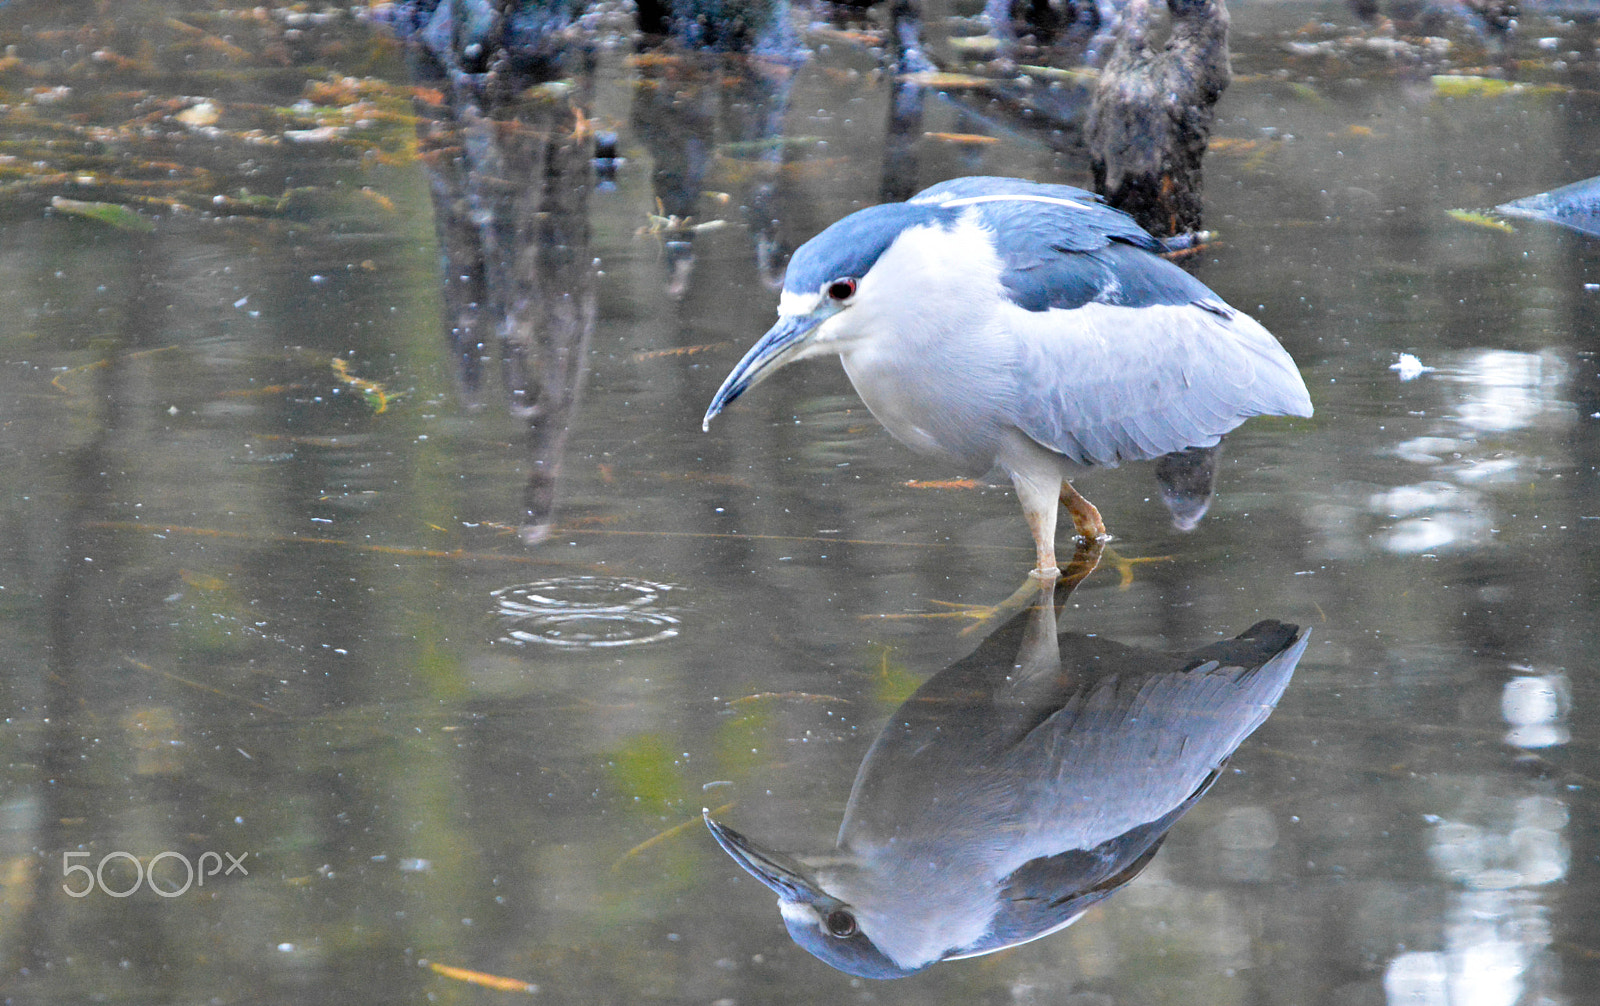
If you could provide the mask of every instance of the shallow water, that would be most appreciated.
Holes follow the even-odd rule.
[[[1312,626],[1311,643],[1282,701],[1138,879],[1061,934],[887,984],[835,973],[791,943],[765,889],[715,847],[699,810],[788,851],[830,848],[858,765],[899,700],[978,644],[969,609],[1010,595],[1033,555],[1009,487],[957,485],[881,431],[832,362],[792,367],[698,430],[710,394],[772,317],[781,254],[849,210],[959,174],[993,173],[1086,184],[1072,124],[1039,123],[1082,102],[1074,88],[928,92],[908,144],[884,156],[892,83],[860,41],[813,34],[816,57],[793,69],[651,63],[607,47],[591,80],[550,97],[529,136],[577,129],[571,107],[619,138],[615,186],[546,205],[541,304],[594,304],[593,333],[547,370],[581,393],[540,398],[561,435],[528,436],[489,360],[475,389],[445,337],[456,311],[427,169],[400,52],[345,15],[314,23],[190,18],[204,39],[162,21],[104,26],[85,9],[0,11],[24,66],[5,68],[10,171],[40,164],[94,181],[11,186],[0,212],[0,493],[4,727],[0,734],[0,986],[14,1001],[387,1001],[495,996],[428,963],[521,979],[555,1002],[1581,1002],[1600,979],[1593,660],[1600,466],[1599,245],[1585,235],[1520,220],[1510,234],[1450,217],[1600,174],[1600,95],[1593,28],[1530,16],[1504,55],[1455,24],[1448,64],[1349,41],[1346,9],[1284,2],[1234,10],[1235,73],[1207,162],[1207,223],[1220,237],[1190,264],[1203,280],[1275,332],[1301,365],[1318,412],[1313,420],[1251,420],[1226,442],[1212,510],[1192,533],[1174,532],[1146,464],[1084,478],[1124,557],[1158,560],[1095,572],[1066,602],[1061,630],[1185,651],[1271,618]],[[387,80],[399,94],[336,142],[254,143],[249,129],[319,128],[280,112],[330,71]],[[64,183],[140,209],[148,232],[45,208]],[[101,184],[120,157],[145,160],[181,213]],[[1452,92],[1430,74],[1492,64],[1541,89]],[[257,216],[201,212],[242,189],[300,200]],[[141,116],[162,124],[163,138],[84,137],[84,127]],[[200,93],[220,103],[219,135],[169,119]],[[561,142],[537,148],[552,177],[589,176]],[[726,222],[684,239],[651,215]],[[1403,381],[1400,353],[1431,369]]]

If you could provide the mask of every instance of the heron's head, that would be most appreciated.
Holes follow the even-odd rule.
[[[834,968],[859,977],[890,979],[908,976],[935,962],[931,959],[903,967],[878,947],[872,937],[873,920],[852,905],[825,891],[814,870],[785,854],[761,847],[743,835],[714,820],[706,812],[705,821],[719,845],[750,874],[777,893],[780,913],[792,938],[806,950]]]
[[[836,222],[796,250],[788,266],[778,308],[779,321],[744,355],[717,391],[704,416],[703,428],[732,401],[789,362],[811,356],[841,353],[852,341],[869,334],[869,327],[855,323],[860,317],[882,311],[878,301],[891,297],[903,277],[885,276],[879,261],[900,236],[912,228],[947,225],[956,213],[939,205],[900,203],[868,207]]]

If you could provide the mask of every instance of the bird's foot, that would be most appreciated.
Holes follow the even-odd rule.
[[[1132,584],[1134,579],[1134,566],[1141,564],[1171,561],[1175,559],[1175,555],[1169,555],[1142,557],[1130,557],[1124,556],[1107,547],[1104,551],[1104,559],[1119,575],[1119,589],[1127,590]]]
[[[1106,540],[1108,538],[1106,526],[1096,507],[1074,489],[1070,482],[1062,481],[1059,496],[1060,505],[1067,511],[1072,520],[1077,536],[1085,542]]]
[[[1097,568],[1104,546],[1099,539],[1078,544],[1064,571],[1053,566],[1054,574],[1048,569],[1035,569],[1030,571],[1024,583],[1006,599],[993,607],[980,619],[962,629],[961,635],[969,635],[986,631],[1031,604],[1058,604],[1064,601],[1076,587]]]
[[[930,599],[928,603],[943,610],[918,612],[865,614],[857,616],[863,620],[950,619],[983,622],[991,618],[996,609],[995,605],[976,604],[961,602],[953,602]]]
[[[1097,568],[1105,551],[1105,542],[1110,536],[1102,535],[1092,540],[1081,540],[1076,548],[1073,556],[1055,587],[1058,598],[1063,599]]]
[[[1008,597],[997,604],[982,609],[981,617],[961,630],[960,635],[986,635],[997,626],[1025,608],[1035,604],[1048,604],[1059,577],[1059,569],[1056,577],[1045,579],[1039,576],[1039,569],[1030,572],[1024,583]],[[979,608],[974,605],[974,614],[978,614]]]

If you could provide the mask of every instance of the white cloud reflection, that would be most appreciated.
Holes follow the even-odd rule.
[[[1567,375],[1567,367],[1558,355],[1550,351],[1531,353],[1502,350],[1482,350],[1465,359],[1450,375],[1450,379],[1464,385],[1464,392],[1456,411],[1456,420],[1470,429],[1482,432],[1499,433],[1522,429],[1534,425],[1551,413],[1569,411],[1559,395]]]
[[[1452,547],[1480,544],[1490,533],[1489,507],[1480,493],[1443,480],[1430,480],[1418,484],[1399,486],[1371,497],[1369,508],[1393,521],[1382,540],[1387,551],[1401,553],[1437,552]]]
[[[1570,702],[1570,687],[1564,674],[1541,675],[1530,673],[1512,677],[1504,686],[1501,698],[1501,713],[1510,728],[1505,737],[1506,744],[1525,749],[1543,748],[1567,743],[1571,736],[1565,722]]]
[[[1427,851],[1437,874],[1454,885],[1443,921],[1442,950],[1400,952],[1387,963],[1382,984],[1389,1006],[1515,1006],[1519,1003],[1561,1003],[1567,1001],[1548,987],[1548,971],[1537,966],[1553,939],[1542,890],[1566,877],[1572,856],[1564,835],[1571,815],[1565,802],[1545,794],[1496,794],[1469,786],[1452,818],[1432,817]],[[1516,666],[1501,692],[1501,713],[1509,728],[1507,743],[1527,748],[1566,742],[1571,696],[1565,674],[1538,674],[1532,667]]]
[[[1428,852],[1438,873],[1457,885],[1445,914],[1440,951],[1404,951],[1388,961],[1382,983],[1389,1006],[1513,1006],[1521,1001],[1558,1002],[1538,987],[1537,959],[1552,942],[1547,908],[1538,890],[1566,877],[1571,856],[1563,833],[1569,818],[1567,805],[1549,796],[1498,797],[1478,792],[1464,796],[1458,819],[1434,818]]]
[[[1401,554],[1418,554],[1481,547],[1490,537],[1495,521],[1493,501],[1485,492],[1526,479],[1541,460],[1520,450],[1522,443],[1510,434],[1533,427],[1571,423],[1577,413],[1563,396],[1569,368],[1552,350],[1533,353],[1484,348],[1460,355],[1439,366],[1439,387],[1456,392],[1454,400],[1445,403],[1436,429],[1396,444],[1393,454],[1428,470],[1428,479],[1371,495],[1368,510],[1393,522],[1377,539],[1384,550]]]

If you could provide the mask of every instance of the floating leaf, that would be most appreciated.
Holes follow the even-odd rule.
[[[1545,84],[1530,84],[1471,74],[1442,74],[1431,77],[1435,93],[1443,97],[1492,97],[1510,94],[1538,94],[1563,93],[1565,89],[1557,85]]]
[[[926,87],[950,89],[987,87],[993,83],[990,78],[968,74],[932,71],[925,71],[904,75],[903,80]]]
[[[1017,68],[1029,75],[1051,80],[1071,81],[1088,85],[1098,80],[1099,71],[1091,68],[1063,68],[1024,64]]]
[[[981,134],[956,133],[944,132],[924,132],[924,137],[942,142],[965,145],[987,145],[1000,143],[999,138]]]
[[[873,679],[875,698],[885,706],[898,705],[909,699],[919,685],[921,681],[899,661],[891,661],[889,648],[885,648],[882,652],[877,672]]]
[[[1209,140],[1208,150],[1214,153],[1228,155],[1240,155],[1254,152],[1263,145],[1263,141],[1233,137],[1214,137]]]
[[[119,229],[141,232],[150,232],[154,230],[154,224],[125,205],[114,203],[76,200],[55,195],[51,201],[51,206],[58,211],[97,221]]]
[[[640,351],[633,354],[632,358],[633,362],[640,362],[667,357],[692,355],[711,350],[721,350],[733,346],[733,342],[725,341],[646,351]]]
[[[331,362],[332,368],[337,376],[347,384],[359,390],[376,415],[385,412],[392,395],[383,388],[379,383],[353,375],[349,372],[347,361],[340,357],[334,357]]]
[[[719,152],[727,156],[736,157],[753,155],[786,148],[815,146],[825,138],[814,135],[800,135],[798,136],[777,136],[760,139],[728,142],[718,145]]]
[[[533,994],[538,993],[538,987],[535,983],[441,964],[434,962],[429,962],[430,969],[441,976],[501,991],[522,992]]]
[[[959,36],[947,38],[947,43],[952,50],[958,53],[975,54],[984,54],[996,52],[1000,44],[1000,40],[992,35],[976,35],[972,36]]]
[[[886,41],[884,33],[880,32],[838,29],[829,27],[814,27],[808,33],[809,38],[814,40],[843,42],[866,46],[880,46]]]
[[[930,480],[907,480],[904,485],[911,488],[951,489],[969,489],[978,488],[985,484],[976,480],[968,478],[960,478],[958,479]]]
[[[1304,82],[1290,81],[1286,86],[1299,99],[1317,104],[1328,104],[1327,98],[1313,86]]]
[[[614,782],[624,794],[654,811],[661,807],[683,804],[688,791],[679,767],[680,763],[674,748],[663,734],[648,733],[629,737],[610,759],[610,767]]]
[[[1446,212],[1453,219],[1465,223],[1501,231],[1505,233],[1516,233],[1515,228],[1507,222],[1495,218],[1483,212],[1460,209],[1452,209]]]
[[[615,872],[627,861],[636,857],[655,846],[678,836],[700,824],[701,818],[691,818],[656,834],[630,849],[613,863],[611,869]],[[735,806],[736,802],[729,802],[710,812],[713,817],[720,816]]]

